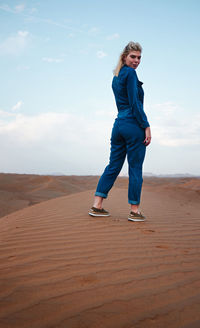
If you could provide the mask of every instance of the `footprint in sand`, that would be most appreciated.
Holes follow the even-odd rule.
[[[147,229],[149,230],[143,230],[142,233],[147,234],[155,232],[155,230]]]
[[[167,245],[158,245],[154,247],[164,249],[169,249],[169,246]]]
[[[95,283],[98,281],[97,277],[94,275],[87,275],[82,277],[76,278],[77,282],[78,282],[82,285],[86,285],[90,284]]]

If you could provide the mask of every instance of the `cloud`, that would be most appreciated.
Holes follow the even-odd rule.
[[[101,59],[107,56],[107,54],[101,50],[99,50],[98,52],[97,50],[96,56],[97,54],[97,58]]]
[[[63,62],[63,59],[59,58],[44,57],[43,56],[42,60],[49,63],[58,63]]]
[[[0,136],[1,140],[0,147],[1,156],[0,169],[1,172],[34,173],[41,174],[50,174],[57,171],[67,174],[101,174],[107,164],[109,159],[110,143],[110,136],[112,127],[116,113],[114,107],[112,114],[108,109],[100,110],[99,107],[93,115],[87,116],[80,113],[54,112],[44,113],[33,115],[25,115],[18,112],[7,112],[0,109]],[[194,118],[190,125],[193,135],[191,139],[181,137],[182,143],[178,142],[179,147],[173,146],[176,141],[176,127],[173,135],[172,131],[166,137],[166,133],[169,126],[164,126],[160,119],[155,123],[152,119],[152,128],[153,140],[152,145],[147,148],[152,153],[145,162],[145,170],[157,173],[167,172],[176,173],[186,172],[199,174],[199,157],[195,143],[190,142],[195,135],[200,134],[198,130],[194,131],[192,126],[199,116]],[[125,174],[127,171],[126,163],[121,174]],[[171,142],[166,144],[163,140],[168,140]],[[156,104],[153,111],[158,114],[158,110],[155,110]],[[165,112],[168,112],[166,104]],[[188,133],[187,129],[183,130]]]
[[[17,66],[16,70],[17,68],[17,71],[21,72],[19,71],[25,71],[30,70],[30,66],[23,65],[21,66],[22,65]]]
[[[20,4],[16,6],[15,7],[15,11],[16,13],[20,13],[24,11],[25,7],[25,5],[24,4]]]
[[[10,6],[9,6],[6,4],[2,4],[1,6],[0,4],[0,9],[7,12],[13,12],[15,11],[11,9]]]
[[[121,36],[117,33],[113,33],[115,34],[109,35],[105,38],[108,40],[112,40],[117,39]]]
[[[15,118],[16,116],[16,114],[14,113],[8,112],[0,109],[0,121],[2,124],[2,126],[4,126],[10,117]]]
[[[25,6],[22,2],[22,4],[17,5],[14,7],[10,7],[9,5],[5,4],[0,5],[0,9],[7,12],[16,13],[14,14],[22,13],[24,11],[25,7]]]
[[[30,12],[31,14],[37,12],[37,8],[34,7],[30,9]]]
[[[152,118],[151,126],[152,128],[153,141],[160,145],[174,147],[192,145],[200,145],[200,114],[198,114],[191,116],[191,113],[173,103],[169,102],[166,102],[162,104],[156,104],[150,107]]]
[[[65,113],[59,113],[55,112],[45,113],[30,116],[19,113],[11,113],[0,110],[0,119],[4,121],[0,128],[0,134],[7,132],[11,138],[17,138],[16,140],[26,142],[37,140],[42,141],[43,138],[52,138],[58,141],[58,138],[62,137],[62,142],[61,140],[58,142],[70,143],[72,140],[74,145],[77,141],[79,144],[83,144],[85,139],[90,143],[94,142],[91,138],[92,133],[96,133],[95,134],[100,141],[103,134],[105,134],[106,127],[111,126],[109,121],[113,119],[111,118],[105,120],[104,128],[102,132],[102,121],[100,122],[95,118],[96,114],[94,114],[93,118],[87,119],[83,116],[77,114]],[[10,122],[10,116],[12,119]],[[97,117],[99,114],[97,112]],[[77,135],[77,130],[79,132]]]
[[[31,168],[34,162],[37,161],[38,172],[48,172],[51,167],[53,172],[58,170],[67,174],[95,174],[99,170],[96,168],[105,166],[105,158],[108,162],[110,133],[112,125],[112,118],[104,117],[104,121],[98,119],[95,114],[92,118],[86,118],[78,114],[60,113],[52,112],[29,116],[18,113],[11,113],[0,111],[0,133],[1,141],[0,148],[1,154],[4,159],[5,167],[15,173],[18,165],[21,169],[26,166],[26,172]],[[17,155],[17,162],[10,160],[14,151]],[[91,161],[91,154],[94,154],[95,149],[98,149],[98,153],[93,156]],[[2,171],[4,167],[1,161],[0,170]]]
[[[78,33],[82,34],[83,32],[83,30],[79,28],[76,28],[72,26],[68,25],[49,19],[42,18],[36,17],[32,16],[34,15],[29,16],[31,15],[26,15],[27,18],[31,18],[30,19],[35,21],[36,22],[40,22],[48,25],[52,25],[57,27],[63,29],[70,31],[70,33],[76,34]]]
[[[30,8],[25,8],[25,6],[24,4],[20,4],[14,7],[10,7],[10,6],[6,4],[2,4],[1,6],[0,4],[0,10],[1,10],[12,13],[17,15],[21,15],[27,21],[31,21],[44,23],[44,24],[56,26],[56,27],[67,30],[74,34],[80,33],[81,35],[85,31],[80,28],[77,28],[66,24],[59,21],[55,21],[51,19],[35,16],[33,15],[36,11],[37,13],[37,8],[34,7]],[[92,28],[89,33],[91,33],[91,35],[97,35],[94,33],[97,33],[97,29],[96,28]],[[88,34],[88,31],[84,33]]]
[[[0,55],[18,55],[22,54],[27,47],[30,40],[29,39],[29,32],[27,31],[20,31],[22,30],[18,31],[16,35],[12,36],[9,37],[0,44]]]
[[[18,36],[24,38],[26,38],[28,36],[29,32],[27,31],[18,31]]]
[[[93,27],[89,29],[88,34],[92,36],[97,36],[95,35],[99,34],[100,31],[99,28],[95,27]]]
[[[66,36],[69,38],[71,38],[75,37],[75,34],[74,33],[70,33]]]
[[[22,101],[18,101],[17,104],[16,104],[12,107],[12,111],[15,111],[20,109],[23,103]]]

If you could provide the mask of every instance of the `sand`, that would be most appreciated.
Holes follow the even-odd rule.
[[[193,328],[200,327],[200,266],[199,262],[200,242],[199,234],[200,224],[199,180],[160,180],[152,179],[147,181],[143,189],[142,200],[142,211],[147,215],[147,221],[142,223],[127,221],[128,212],[126,183],[124,179],[120,187],[114,187],[104,205],[112,213],[110,218],[91,218],[87,213],[92,201],[94,190],[87,190],[44,201],[38,204],[21,209],[5,216],[0,219],[0,324],[0,328],[41,328],[90,328],[152,328],[172,327]]]

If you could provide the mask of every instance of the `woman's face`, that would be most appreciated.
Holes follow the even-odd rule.
[[[135,69],[137,68],[140,63],[141,59],[141,52],[139,51],[132,51],[125,57],[125,61],[124,61],[126,65]]]

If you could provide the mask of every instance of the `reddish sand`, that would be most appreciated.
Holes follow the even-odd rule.
[[[128,222],[127,189],[127,179],[118,182],[118,188],[114,187],[105,203],[105,208],[110,210],[111,218],[92,218],[87,213],[93,198],[93,190],[88,190],[42,202],[38,204],[24,208],[0,218],[0,280],[1,284],[0,295],[0,328],[97,328],[166,328],[200,328],[200,266],[199,262],[200,244],[200,210],[199,179],[150,179],[145,180],[142,199],[142,210],[148,217],[147,221],[142,223]]]

